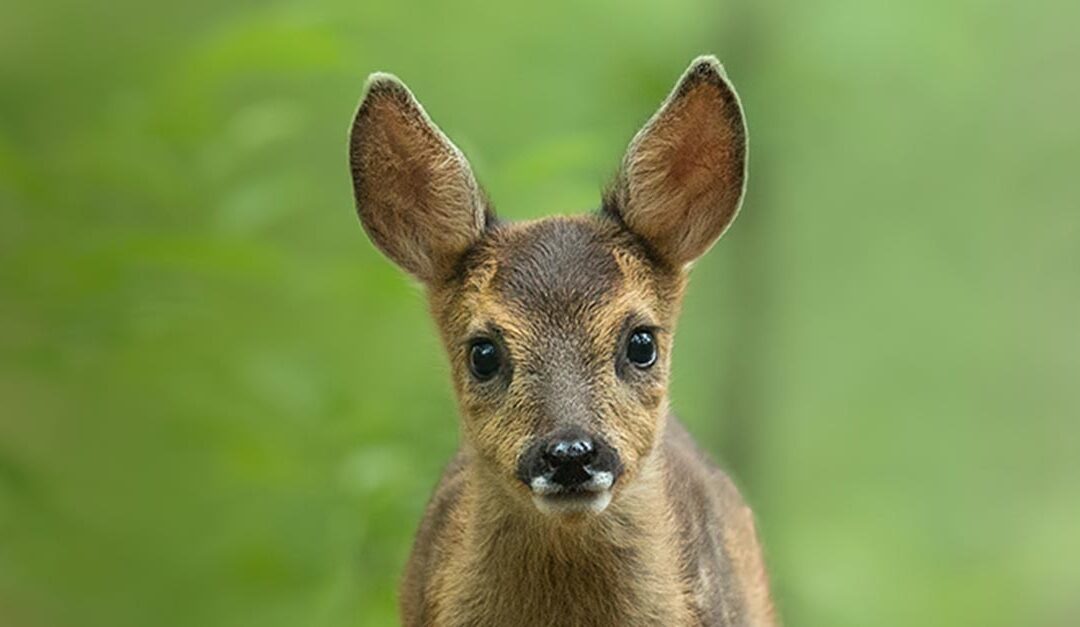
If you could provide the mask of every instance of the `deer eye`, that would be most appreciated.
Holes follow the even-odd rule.
[[[481,339],[472,342],[469,352],[469,362],[470,370],[476,378],[483,381],[491,378],[499,369],[501,362],[498,349],[491,340]]]
[[[626,352],[627,357],[633,364],[642,369],[646,369],[650,367],[655,363],[657,355],[655,340],[653,333],[646,329],[637,329],[630,336],[628,340]]]

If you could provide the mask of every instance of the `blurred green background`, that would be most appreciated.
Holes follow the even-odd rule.
[[[829,0],[813,3],[671,1],[502,3],[289,1],[60,3],[16,0],[0,4],[0,622],[4,627],[389,625],[396,622],[395,587],[425,501],[456,442],[456,416],[445,364],[420,292],[368,244],[355,218],[346,163],[345,134],[366,74],[381,69],[399,74],[467,154],[503,216],[521,218],[592,209],[628,142],[694,55],[717,53],[742,94],[751,130],[751,182],[744,212],[728,236],[696,269],[676,349],[673,404],[693,432],[734,474],[758,514],[779,607],[787,624],[859,627],[917,625],[1064,626],[1080,625],[1080,157],[1079,4]]]

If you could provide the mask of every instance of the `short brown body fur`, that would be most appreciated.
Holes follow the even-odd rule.
[[[462,448],[446,470],[418,532],[400,593],[404,625],[463,626],[775,625],[764,565],[751,513],[730,480],[708,460],[669,411],[667,392],[674,332],[690,262],[705,252],[736,216],[745,179],[745,128],[737,98],[714,58],[695,60],[663,107],[632,141],[617,182],[596,214],[505,225],[495,219],[463,156],[432,122],[405,87],[390,76],[375,76],[354,122],[350,152],[358,209],[367,233],[388,256],[422,280],[449,359],[461,416]]]

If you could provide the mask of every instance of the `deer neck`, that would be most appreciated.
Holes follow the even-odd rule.
[[[634,480],[621,488],[606,511],[569,520],[554,518],[538,512],[528,499],[508,492],[481,468],[471,466],[463,501],[466,510],[463,546],[465,556],[460,581],[473,592],[475,607],[506,608],[508,619],[534,615],[537,608],[551,607],[549,600],[574,598],[583,615],[566,620],[566,624],[619,624],[627,616],[677,616],[682,603],[679,576],[676,526],[665,487],[663,460],[658,452],[651,454]]]

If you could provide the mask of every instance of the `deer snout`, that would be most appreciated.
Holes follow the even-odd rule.
[[[531,489],[534,503],[544,514],[589,511],[597,513],[607,507],[611,497],[611,489],[621,473],[621,465],[617,451],[601,438],[577,428],[570,428],[556,431],[533,442],[520,459],[517,477]]]
[[[543,461],[551,471],[551,481],[565,488],[575,488],[592,478],[593,472],[589,465],[596,457],[596,451],[593,441],[590,437],[582,435],[571,435],[573,436],[556,438],[550,441],[543,452]]]

